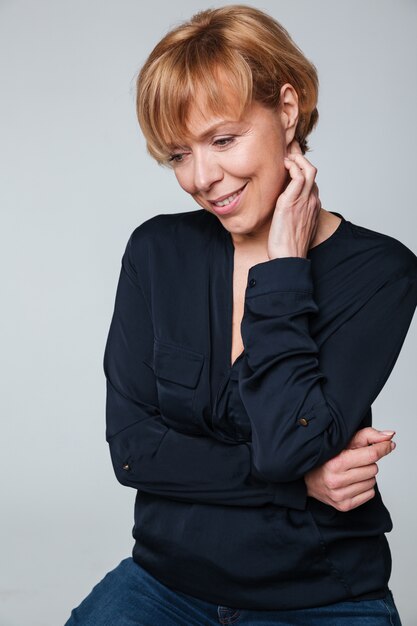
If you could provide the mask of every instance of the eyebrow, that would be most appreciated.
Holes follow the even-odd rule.
[[[197,141],[201,141],[205,139],[212,134],[217,130],[219,130],[225,126],[232,124],[238,124],[242,123],[242,120],[230,119],[228,120],[224,120],[220,122],[217,122],[210,126],[197,137],[196,136]],[[169,144],[169,148],[173,150],[181,147],[177,144]],[[185,145],[181,146],[185,148]]]
[[[228,119],[230,120],[225,120],[221,122],[218,122],[214,124],[208,128],[198,137],[196,138],[201,140],[206,138],[210,135],[216,130],[220,129],[225,126],[227,125],[234,124],[238,124],[240,120],[232,119]]]

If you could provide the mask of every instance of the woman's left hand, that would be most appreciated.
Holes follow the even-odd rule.
[[[308,472],[304,477],[307,488],[307,495],[327,504],[340,511],[347,512],[363,504],[375,496],[376,475],[378,471],[377,462],[395,449],[395,443],[391,441],[395,431],[379,431],[371,427],[367,427],[358,431],[347,445],[346,449],[322,465]]]
[[[269,233],[268,246],[268,254],[270,259],[282,257],[306,257],[307,253],[316,234],[321,205],[315,180],[317,169],[305,158],[297,141],[293,140],[288,148],[288,158],[283,162],[290,175],[290,182],[278,198]]]

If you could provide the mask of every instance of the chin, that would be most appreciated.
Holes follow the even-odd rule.
[[[222,221],[224,226],[236,240],[238,242],[250,241],[252,238],[263,239],[268,236],[270,225],[270,219],[258,220],[254,222],[252,221],[238,220]]]
[[[207,208],[208,211],[214,215],[231,235],[242,236],[248,236],[248,240],[252,236],[259,235],[264,232],[269,232],[271,222],[274,212],[275,205],[273,205],[271,209],[265,214],[258,214],[255,216],[253,211],[242,210],[223,215],[219,215],[213,210]]]

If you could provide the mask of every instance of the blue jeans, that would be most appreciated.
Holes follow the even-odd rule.
[[[402,626],[391,592],[383,599],[356,602],[341,602],[318,608],[277,611],[270,611],[238,609],[210,603],[169,588],[160,582],[134,561],[131,556],[123,560],[100,581],[78,607],[73,609],[65,626],[212,626],[236,624],[238,626]]]

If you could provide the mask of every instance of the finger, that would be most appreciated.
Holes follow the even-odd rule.
[[[354,449],[345,449],[340,455],[342,459],[341,463],[345,470],[372,464],[378,461],[383,457],[389,454],[394,448],[395,444],[389,440],[367,446]]]
[[[353,468],[347,471],[343,476],[343,486],[347,486],[349,484],[359,483],[363,481],[368,480],[374,477],[378,474],[379,470],[377,463],[373,463],[371,464],[356,468]]]
[[[374,478],[378,473],[379,469],[377,463],[366,465],[337,473],[326,473],[323,482],[329,492],[334,491],[348,487],[356,483],[359,483]]]
[[[295,162],[291,160],[286,158],[284,161],[284,165],[288,169],[291,179],[289,183],[284,191],[282,195],[286,197],[290,201],[296,201],[300,196],[303,190],[305,183],[305,177],[303,172]]]
[[[288,156],[290,160],[297,164],[297,165],[304,174],[305,180],[305,185],[303,190],[303,194],[307,196],[311,193],[312,187],[314,183],[317,172],[317,168],[312,165],[305,156],[301,154],[295,153]]]
[[[316,174],[317,168],[301,153],[295,152],[293,153],[287,154],[286,158],[297,163],[298,166],[304,171]]]
[[[342,504],[335,503],[335,507],[346,512],[347,511],[351,510],[360,506],[371,499],[375,496],[375,489],[373,488],[355,496]],[[342,505],[342,508],[339,507]]]
[[[294,161],[285,160],[285,166],[288,168],[290,176],[290,181],[283,193],[284,197],[290,202],[294,203],[300,200],[304,201],[305,199],[309,200],[310,197],[306,190],[306,182],[305,171],[301,169]]]
[[[334,491],[331,496],[332,500],[339,503],[349,500],[361,494],[370,490],[374,487],[376,483],[376,479],[374,477],[367,480],[355,483],[344,488]]]
[[[358,431],[350,441],[347,448],[353,448],[362,447],[370,444],[379,442],[393,437],[396,431],[380,431],[372,427],[368,427],[362,429]]]

